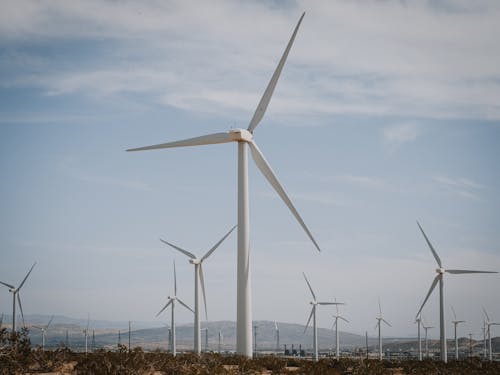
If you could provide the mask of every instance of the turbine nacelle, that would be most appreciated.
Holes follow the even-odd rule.
[[[244,129],[233,129],[235,130],[230,130],[228,134],[231,141],[242,142],[252,142],[253,138],[253,135],[248,130]]]
[[[436,269],[436,273],[440,274],[444,274],[446,271],[445,269],[441,267],[442,268],[438,268]]]
[[[190,259],[189,262],[190,264],[197,265],[202,263],[202,260],[200,259],[195,258],[197,259]]]

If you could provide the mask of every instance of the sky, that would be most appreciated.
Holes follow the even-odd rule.
[[[500,47],[500,4],[496,1],[139,1],[0,1],[0,280],[17,285],[35,260],[39,262],[21,292],[25,314],[58,314],[95,319],[166,322],[169,315],[154,318],[173,291],[173,260],[177,267],[179,297],[193,306],[193,269],[186,257],[161,244],[160,237],[201,256],[237,222],[237,146],[231,144],[126,154],[125,149],[246,127],[302,12],[306,13],[265,117],[253,136],[320,246],[320,254],[269,184],[250,160],[250,228],[253,319],[306,324],[312,299],[301,274],[305,271],[319,299],[346,302],[341,311],[351,323],[344,328],[349,332],[374,335],[380,297],[383,315],[393,326],[384,328],[384,336],[415,336],[414,318],[434,278],[437,265],[416,224],[418,219],[446,267],[500,271]],[[480,338],[483,305],[493,320],[500,320],[500,275],[445,275],[446,327],[451,338],[451,304],[464,324],[458,334]],[[236,236],[234,232],[204,264],[209,320],[236,320]],[[438,293],[436,289],[423,311],[425,323],[438,326]],[[334,309],[326,306],[318,310],[318,326],[331,327]],[[0,289],[0,312],[11,312],[11,295],[6,288]],[[192,313],[178,309],[176,314],[179,324],[192,322]]]

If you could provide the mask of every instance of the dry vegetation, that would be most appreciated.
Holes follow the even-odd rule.
[[[175,357],[165,352],[145,352],[138,348],[130,352],[123,345],[115,352],[101,350],[89,354],[73,352],[64,348],[49,351],[33,350],[30,345],[27,330],[23,330],[14,338],[3,329],[0,333],[0,374],[129,374],[173,374],[177,375],[242,374],[289,374],[302,375],[329,374],[333,375],[348,374],[356,375],[367,374],[420,374],[424,375],[443,374],[500,374],[500,363],[483,362],[477,359],[466,361],[453,361],[445,365],[440,362],[430,361],[407,361],[395,362],[371,360],[353,360],[345,359],[338,361],[331,359],[323,359],[316,363],[309,360],[268,356],[250,360],[240,356],[225,356],[217,354],[206,354],[199,357],[193,354],[186,354]]]

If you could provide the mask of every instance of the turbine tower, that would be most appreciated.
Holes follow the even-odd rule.
[[[19,304],[19,308],[21,313],[21,316],[24,324],[24,318],[21,301],[20,295],[20,291],[36,264],[36,262],[35,262],[30,269],[20,284],[17,288],[7,283],[0,281],[0,283],[9,288],[9,292],[11,292],[13,297],[13,303],[12,326],[12,333],[14,334],[16,331],[16,296],[17,298],[17,303]]]
[[[280,334],[278,326],[276,320],[275,323],[275,329],[276,347],[276,353],[277,355],[280,351]]]
[[[426,326],[423,319],[421,319],[422,327],[423,329],[424,327],[425,346],[426,358],[429,358],[428,341],[428,330],[431,329],[436,328],[433,326]]]
[[[340,351],[339,334],[338,325],[339,325],[338,321],[339,319],[344,321],[349,324],[349,321],[340,315],[338,305],[336,305],[336,315],[332,315],[335,320],[332,328],[335,327],[335,331],[336,349],[336,359],[339,360],[340,358]]]
[[[235,226],[223,237],[202,257],[198,258],[192,253],[177,246],[162,239],[159,240],[190,258],[189,262],[194,265],[195,280],[194,285],[194,297],[195,301],[194,308],[194,350],[198,355],[201,354],[201,345],[200,322],[199,293],[199,284],[201,283],[203,298],[205,309],[205,317],[208,322],[204,278],[202,264],[218,247],[231,233],[236,227]]]
[[[487,328],[488,346],[488,353],[490,363],[492,360],[492,352],[491,333],[491,326],[496,325],[500,325],[500,323],[495,322],[491,322],[489,317],[487,313],[485,308],[483,306],[483,311],[486,319],[485,322]]]
[[[52,316],[49,321],[47,325],[43,326],[39,326],[33,325],[32,327],[39,329],[42,333],[42,349],[43,351],[45,347],[45,343],[46,333],[53,319],[53,316]]]
[[[416,222],[425,239],[439,267],[436,270],[437,274],[433,281],[429,290],[416,316],[418,316],[438,282],[440,286],[440,336],[441,358],[442,362],[447,362],[447,352],[446,341],[445,326],[444,309],[445,311],[444,302],[444,273],[457,274],[465,274],[488,273],[496,273],[498,272],[486,271],[452,269],[445,269],[442,264],[441,260],[418,222]]]
[[[304,272],[303,274],[304,278],[307,284],[312,295],[313,299],[310,303],[312,306],[311,312],[309,318],[305,327],[304,332],[305,333],[307,329],[312,317],[313,319],[313,344],[314,360],[318,362],[318,349],[317,330],[316,307],[319,305],[338,305],[344,303],[332,302],[318,302],[316,298],[315,294]]]
[[[88,313],[88,318],[86,327],[83,331],[85,338],[85,352],[87,355],[88,351],[88,334],[90,321],[89,319],[89,315]]]
[[[415,323],[417,323],[418,335],[418,360],[421,361],[422,361],[422,351],[421,334],[421,330],[422,320],[420,315],[418,315],[415,320]]]
[[[452,322],[454,325],[454,331],[455,351],[455,360],[458,360],[459,358],[458,345],[457,328],[458,324],[462,323],[466,323],[465,322],[464,320],[457,320],[457,317],[454,309],[452,305],[451,307],[452,313],[453,313],[454,319]]]
[[[256,109],[247,129],[235,129],[228,132],[218,133],[183,140],[127,150],[128,151],[137,151],[179,147],[194,146],[234,142],[238,142],[238,236],[237,275],[237,316],[236,321],[237,329],[236,348],[237,353],[248,357],[252,357],[252,317],[250,279],[249,236],[249,205],[248,182],[248,158],[247,151],[249,147],[253,159],[258,168],[288,207],[307,234],[317,249],[320,250],[319,246],[297,211],[268,163],[253,139],[254,131],[262,119],[265,113],[294,40],[305,13],[300,18],[289,42]]]
[[[175,303],[178,302],[187,309],[195,313],[190,307],[177,297],[177,289],[176,274],[175,261],[174,263],[174,296],[168,296],[167,299],[168,301],[162,309],[158,312],[156,316],[159,316],[167,307],[171,305],[171,332],[170,345],[173,356],[176,356],[176,347],[175,324]]]
[[[381,326],[381,322],[383,322],[390,327],[392,327],[390,323],[385,320],[382,316],[381,306],[380,301],[380,297],[378,301],[379,307],[379,316],[375,319],[377,319],[377,322],[375,328],[379,327],[378,328],[378,332],[379,350],[379,360],[382,360],[382,345]]]

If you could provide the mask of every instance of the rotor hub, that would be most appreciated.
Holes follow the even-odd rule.
[[[229,131],[229,135],[231,139],[231,140],[239,142],[250,142],[253,140],[253,136],[248,130],[244,129],[234,129]]]
[[[445,269],[441,267],[442,268],[437,268],[436,271],[438,274],[443,274],[445,273]]]
[[[201,260],[199,259],[190,259],[189,261],[190,263],[195,265],[200,264],[201,264]]]

